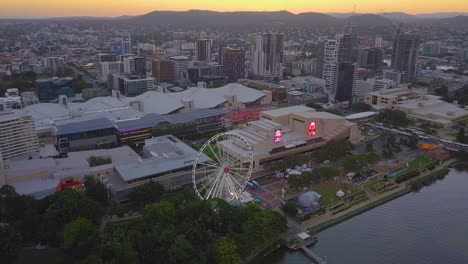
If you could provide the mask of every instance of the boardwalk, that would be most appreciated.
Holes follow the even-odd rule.
[[[321,257],[316,254],[310,249],[303,245],[302,244],[301,248],[308,257],[312,259],[313,263],[320,264],[326,264],[326,261],[321,258]]]

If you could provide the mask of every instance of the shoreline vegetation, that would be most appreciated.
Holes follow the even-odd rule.
[[[343,215],[309,227],[307,228],[309,232],[318,233],[343,222],[349,219],[366,212],[372,209],[398,198],[403,196],[412,192],[416,192],[425,186],[428,186],[440,179],[440,180],[444,178],[449,173],[451,165],[457,161],[452,159],[447,161],[443,164],[435,168],[436,169],[426,171],[417,177],[406,180],[401,184],[405,184],[404,188],[400,190],[387,195],[373,202],[361,207],[355,209]],[[273,251],[267,252],[272,253]]]
[[[407,180],[405,188],[397,192],[391,194],[373,202],[367,205],[356,209],[344,215],[334,219],[331,219],[323,223],[311,227],[307,230],[317,233],[338,224],[342,222],[365,212],[379,206],[412,192],[416,192],[420,190],[423,186],[428,186],[437,180],[442,179],[448,174],[449,170],[447,167],[443,166],[429,173],[423,175],[417,179],[411,181]]]

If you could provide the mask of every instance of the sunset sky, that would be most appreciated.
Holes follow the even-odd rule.
[[[294,13],[309,12],[335,12],[340,13],[351,12],[355,3],[357,13],[378,13],[382,8],[387,12],[399,11],[413,14],[439,12],[468,12],[468,0],[462,0],[339,0],[216,0],[2,0],[0,11],[0,17],[47,17],[70,16],[112,16],[144,14],[156,10],[170,10],[179,11],[193,9],[197,9],[221,11],[260,11],[287,10]]]

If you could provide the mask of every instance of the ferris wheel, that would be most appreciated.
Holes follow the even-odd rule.
[[[246,186],[250,178],[253,167],[253,153],[250,145],[247,140],[238,134],[228,132],[218,134],[209,139],[200,149],[195,163],[192,170],[192,180],[195,191],[201,199],[220,198],[229,201],[239,198],[240,194]],[[210,159],[202,158],[208,156]],[[229,147],[229,151],[225,150]]]

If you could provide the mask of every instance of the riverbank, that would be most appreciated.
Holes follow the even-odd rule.
[[[454,160],[450,160],[441,165],[437,168],[431,171],[428,171],[410,180],[408,180],[400,184],[400,187],[385,193],[371,197],[366,201],[340,213],[335,215],[325,215],[321,218],[320,216],[305,222],[301,225],[309,230],[317,233],[333,226],[353,217],[363,213],[369,210],[393,200],[414,191],[409,184],[413,181],[432,177],[432,175],[437,175],[441,173],[448,173],[448,167]]]

